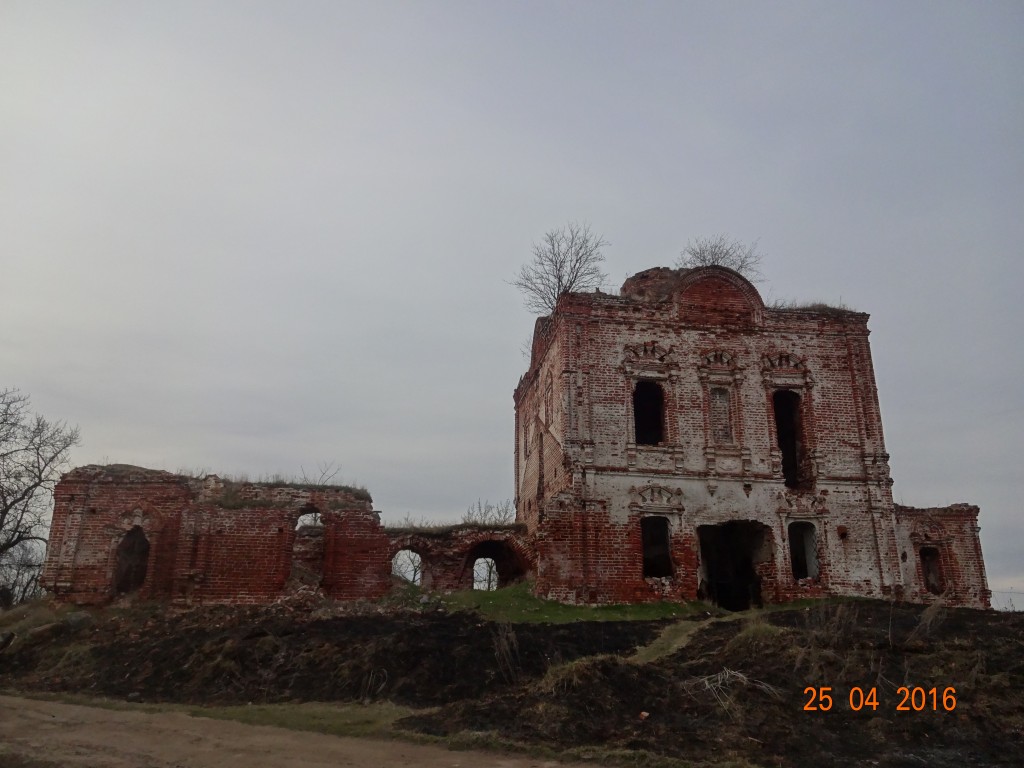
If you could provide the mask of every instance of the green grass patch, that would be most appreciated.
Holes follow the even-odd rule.
[[[706,622],[682,620],[666,626],[655,640],[648,645],[638,649],[636,653],[628,658],[631,663],[646,664],[666,656],[670,655],[687,644],[699,628],[707,626]]]
[[[581,621],[614,621],[655,620],[687,617],[707,609],[703,604],[663,602],[590,606],[567,605],[535,597],[531,592],[532,585],[526,581],[515,585],[494,591],[469,590],[457,592],[441,597],[442,602],[453,610],[473,610],[491,621],[518,623],[567,623]]]

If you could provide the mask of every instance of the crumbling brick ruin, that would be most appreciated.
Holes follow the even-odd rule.
[[[59,599],[82,604],[102,603],[122,594],[186,604],[271,602],[301,584],[317,586],[329,597],[344,600],[380,598],[392,588],[392,558],[399,550],[410,549],[422,557],[424,588],[457,589],[473,587],[473,564],[478,557],[494,558],[500,583],[510,583],[534,570],[522,526],[456,526],[436,532],[383,528],[366,491],[332,486],[228,482],[214,476],[199,479],[125,465],[81,467],[66,474],[56,488],[53,522],[42,582]]]
[[[619,294],[563,294],[551,316],[537,320],[529,369],[514,392],[516,526],[461,525],[440,529],[384,529],[367,492],[340,487],[226,482],[214,476],[199,479],[123,465],[82,467],[69,473],[58,483],[43,585],[62,600],[97,604],[127,593],[181,604],[270,602],[299,585],[315,585],[333,599],[379,598],[392,588],[391,559],[405,549],[420,556],[424,589],[470,589],[477,558],[493,559],[499,586],[530,577],[538,595],[577,604],[706,598],[730,610],[806,597],[848,595],[988,608],[990,604],[974,505],[917,510],[894,504],[868,339],[867,314],[827,307],[767,308],[750,282],[731,270],[713,267],[691,270],[651,269],[628,278]]]
[[[731,269],[709,267],[691,270],[651,269],[627,278],[618,297],[599,293],[562,295],[552,316],[537,320],[529,369],[516,388],[516,515],[529,529],[537,556],[536,591],[541,595],[569,602],[622,602],[705,597],[728,609],[822,595],[849,595],[926,602],[940,597],[951,605],[989,607],[989,597],[977,526],[978,508],[962,504],[936,510],[895,506],[868,339],[867,314],[822,306],[779,309],[766,307],[753,285]]]

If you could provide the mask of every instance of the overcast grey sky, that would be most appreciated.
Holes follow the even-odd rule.
[[[840,301],[868,313],[896,500],[921,507],[963,501],[980,504],[983,545],[994,590],[1024,589],[1024,523],[1019,499],[1024,451],[1024,357],[1021,353],[1024,221],[1024,4],[1017,2],[707,2],[58,2],[0,0],[0,385],[21,387],[38,411],[80,425],[84,439],[74,463],[123,462],[173,470],[186,466],[254,476],[338,460],[345,480],[367,485],[387,520],[406,516],[455,519],[475,500],[512,496],[512,391],[525,365],[520,349],[534,322],[507,282],[545,231],[578,218],[606,237],[611,288],[639,269],[673,263],[688,239],[723,232],[761,245],[768,298]]]

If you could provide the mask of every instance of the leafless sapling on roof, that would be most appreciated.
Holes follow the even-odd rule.
[[[682,268],[695,268],[711,266],[721,266],[734,270],[753,282],[759,282],[764,278],[760,269],[762,255],[757,248],[757,242],[748,245],[725,234],[720,234],[714,237],[696,238],[688,242],[686,247],[681,253],[676,265]]]
[[[540,242],[533,245],[533,259],[522,266],[519,273],[511,283],[523,293],[525,306],[531,311],[542,314],[548,314],[553,311],[559,297],[564,293],[597,290],[605,281],[607,276],[599,267],[605,258],[601,249],[610,244],[601,237],[591,232],[589,225],[573,222],[561,228],[548,231]]]

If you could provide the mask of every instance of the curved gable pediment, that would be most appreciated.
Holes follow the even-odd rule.
[[[680,319],[688,323],[698,325],[760,325],[763,319],[764,303],[755,287],[737,272],[726,268],[713,266],[694,269],[685,274],[679,281],[676,295]]]

